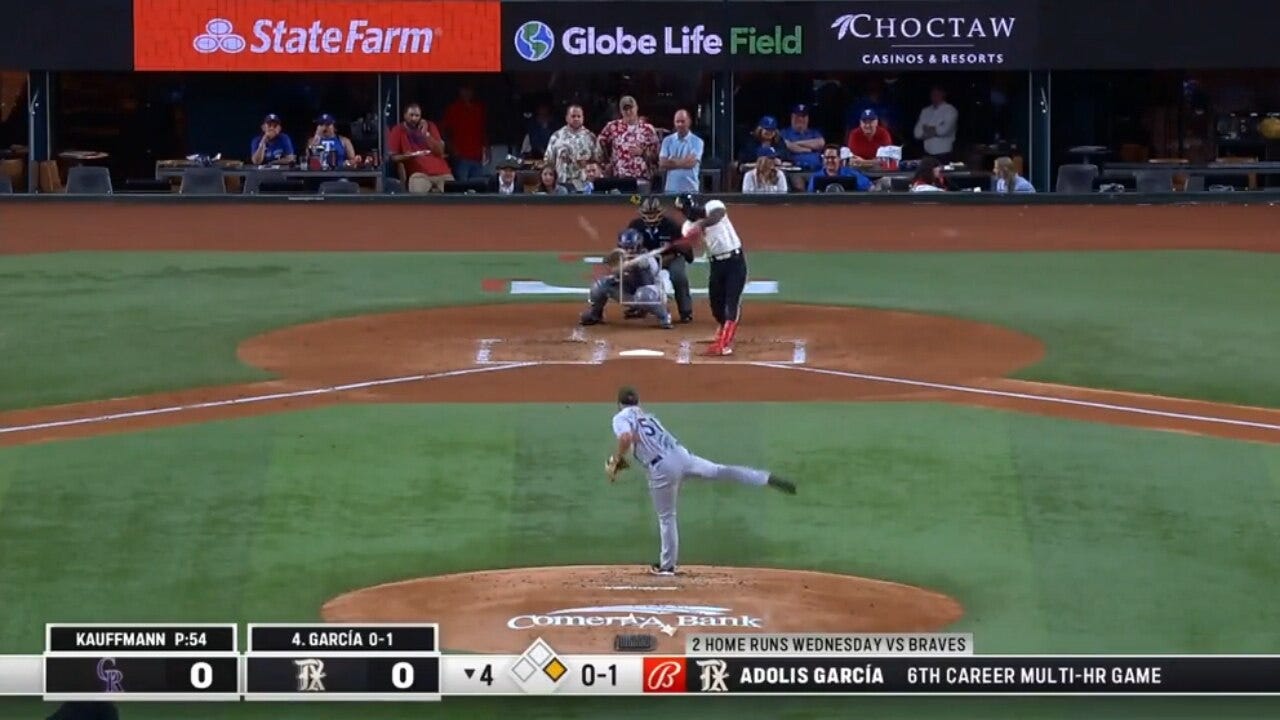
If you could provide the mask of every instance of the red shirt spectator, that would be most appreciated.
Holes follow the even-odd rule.
[[[429,176],[439,176],[452,175],[451,170],[444,157],[444,148],[441,134],[437,126],[429,120],[422,120],[420,106],[410,104],[405,111],[405,120],[392,128],[388,136],[388,151],[393,156],[408,156],[403,158],[407,177],[411,177],[415,174],[419,173]]]
[[[874,160],[880,147],[893,145],[892,137],[887,129],[879,125],[878,117],[873,110],[867,109],[861,114],[859,126],[850,131],[847,141],[847,146],[857,159],[864,160]]]
[[[484,105],[475,101],[472,89],[465,86],[459,89],[459,97],[447,107],[442,118],[441,127],[450,139],[452,155],[458,158],[483,164],[488,144],[486,129],[487,118]]]

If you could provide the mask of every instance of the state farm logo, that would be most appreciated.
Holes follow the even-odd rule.
[[[644,680],[643,691],[650,693],[682,693],[687,691],[686,665],[683,658],[644,657],[643,662]]]
[[[243,36],[233,33],[233,25],[229,20],[218,18],[213,18],[206,25],[206,32],[196,36],[193,42],[194,49],[203,54],[208,54],[221,51],[233,54],[241,52],[246,48],[247,44]]]
[[[291,25],[287,20],[257,19],[252,26],[253,43],[249,44],[243,36],[235,33],[233,23],[225,18],[214,18],[206,23],[205,32],[196,36],[193,41],[194,50],[203,54],[222,52],[234,54],[247,50],[252,53],[293,55],[308,54],[357,54],[372,55],[395,54],[430,54],[437,30],[429,27],[374,26],[366,19],[352,19],[344,26],[327,26],[317,19],[309,25]]]
[[[509,619],[506,624],[509,629],[520,630],[548,627],[597,627],[648,628],[673,636],[679,628],[698,627],[763,628],[763,619],[745,614],[734,614],[731,608],[712,606],[682,605],[642,605],[617,605],[570,608],[535,614],[518,615]]]

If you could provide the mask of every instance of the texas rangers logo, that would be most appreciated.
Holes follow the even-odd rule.
[[[123,672],[115,668],[116,662],[115,658],[103,658],[98,661],[96,668],[96,673],[98,678],[103,684],[103,691],[108,693],[123,692],[122,682],[123,676]]]
[[[726,680],[728,676],[727,665],[723,660],[717,659],[713,660],[700,660],[696,662],[701,669],[700,680],[702,692],[727,692]]]
[[[297,676],[299,692],[325,692],[325,687],[322,681],[327,676],[324,672],[324,661],[317,659],[306,659],[302,660],[293,660],[298,669]]]

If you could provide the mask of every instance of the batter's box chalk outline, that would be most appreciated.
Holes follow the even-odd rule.
[[[501,343],[503,339],[497,338],[487,338],[477,340],[477,346],[475,360],[475,365],[490,365],[505,364],[507,363],[497,362],[492,360],[492,355],[493,345]]]
[[[787,360],[765,361],[756,360],[752,361],[745,361],[726,359],[694,359],[693,347],[694,341],[688,340],[682,340],[678,349],[676,359],[677,364],[709,364],[742,365],[746,362],[755,363],[765,362],[778,365],[805,365],[807,361],[807,341],[802,339],[764,341],[791,346],[791,358]]]

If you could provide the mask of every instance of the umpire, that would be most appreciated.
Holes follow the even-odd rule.
[[[655,250],[682,238],[681,226],[664,214],[660,199],[656,196],[649,196],[642,201],[639,207],[639,216],[627,226],[642,233],[644,251]],[[693,306],[688,275],[688,265],[694,261],[693,248],[684,248],[660,256],[663,268],[668,271],[675,294],[680,323],[690,323],[693,318]]]
[[[733,354],[732,345],[741,314],[741,300],[748,279],[748,268],[742,243],[722,201],[714,199],[703,205],[693,194],[683,193],[676,197],[675,204],[685,215],[686,221],[681,229],[684,236],[697,226],[703,231],[703,241],[710,266],[708,293],[712,313],[719,326],[714,341],[705,354],[716,356]]]

